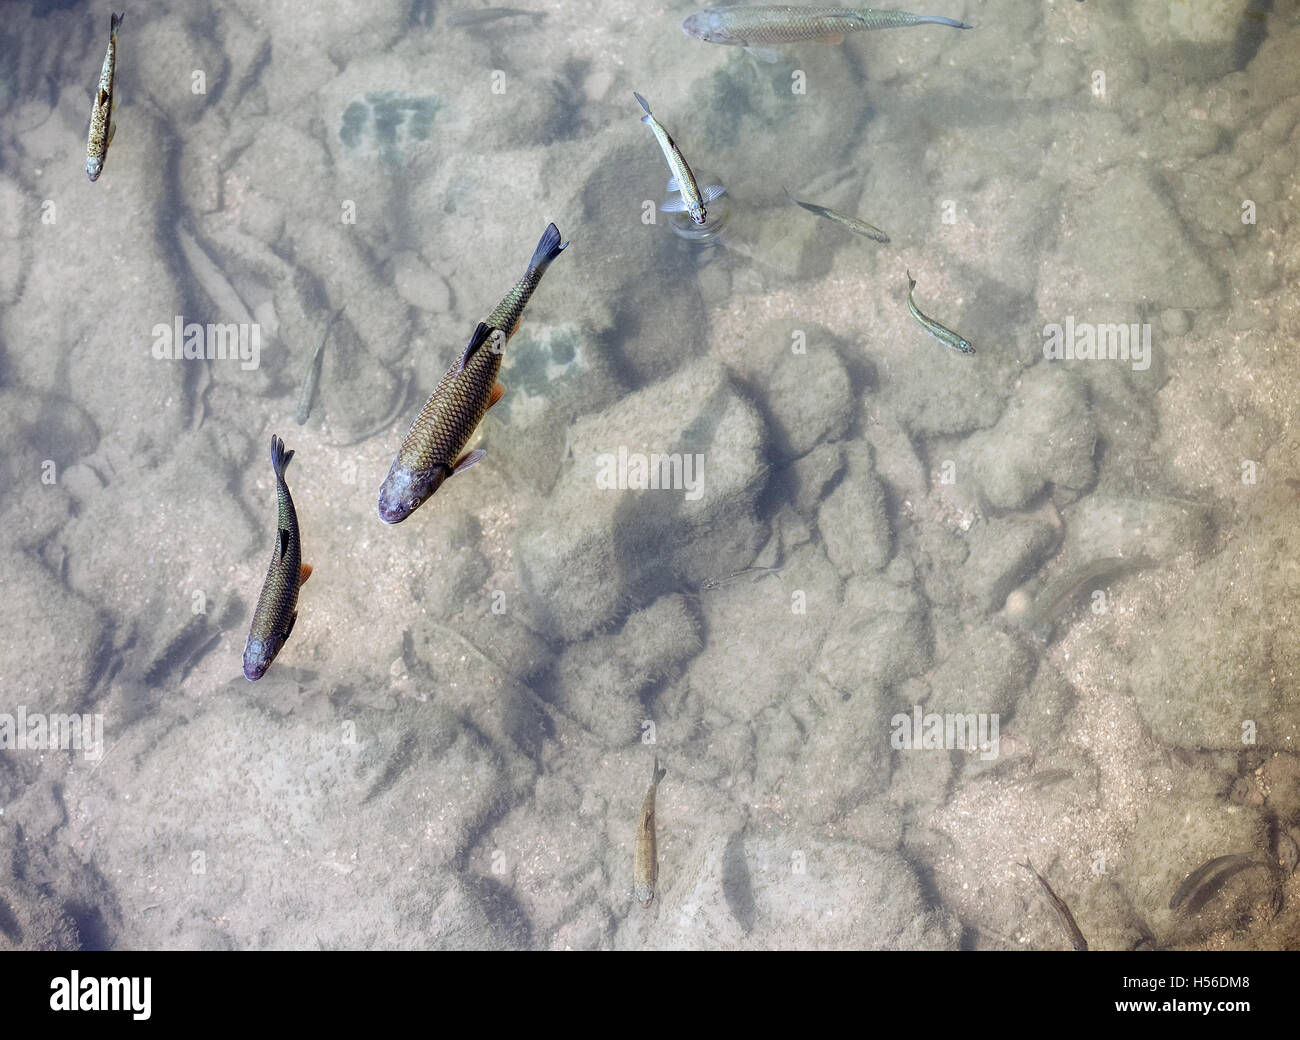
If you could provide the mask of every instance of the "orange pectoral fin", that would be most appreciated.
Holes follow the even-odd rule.
[[[300,577],[299,586],[304,585],[311,575],[313,569],[310,564],[302,563],[300,569]]]
[[[490,408],[500,401],[506,392],[506,388],[501,382],[496,381],[491,389],[487,407]]]

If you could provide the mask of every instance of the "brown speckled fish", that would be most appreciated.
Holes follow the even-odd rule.
[[[478,325],[462,355],[453,361],[411,426],[379,491],[378,515],[387,524],[400,523],[434,493],[448,477],[472,467],[486,455],[482,448],[465,453],[465,446],[488,409],[499,400],[506,390],[497,380],[505,343],[518,327],[523,310],[549,265],[566,246],[554,224],[548,225],[523,276],[486,320]]]
[[[656,755],[653,766],[652,780],[642,805],[636,840],[634,872],[634,895],[643,908],[648,908],[653,901],[657,879],[657,850],[655,816],[655,807],[657,787],[666,774],[666,769],[661,769]]]
[[[299,588],[310,576],[312,567],[301,562],[301,544],[296,514],[285,478],[285,471],[294,454],[292,450],[286,451],[282,440],[273,434],[271,441],[271,458],[277,486],[277,530],[272,559],[254,614],[244,654],[244,674],[249,681],[260,679],[288,639],[296,620]]]
[[[104,59],[89,126],[86,163],[86,172],[91,182],[96,181],[101,172],[115,129],[112,117],[117,33],[125,15],[111,14],[110,27],[110,39]]]

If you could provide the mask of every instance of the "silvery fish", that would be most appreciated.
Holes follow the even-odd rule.
[[[125,14],[111,14],[110,27],[110,38],[103,63],[97,92],[93,104],[89,127],[85,169],[90,182],[96,181],[102,171],[107,151],[116,130],[112,118],[117,36]]]
[[[345,306],[338,309],[326,325],[320,342],[313,355],[301,386],[295,421],[300,425],[304,425],[309,417],[323,361],[323,351],[333,325],[343,312]]]
[[[843,214],[824,206],[799,200],[793,197],[788,190],[784,190],[786,195],[792,203],[810,212],[823,217],[846,228],[855,233],[881,243],[890,243],[890,238],[884,231],[856,218]]]
[[[1077,596],[1086,589],[1090,591],[1103,588],[1116,579],[1132,572],[1154,566],[1156,561],[1146,556],[1139,555],[1128,557],[1105,557],[1096,559],[1081,567],[1064,573],[1046,585],[1036,598],[1019,623],[1041,644],[1050,642],[1056,622],[1065,612]]]
[[[908,308],[910,313],[922,326],[928,332],[946,346],[961,353],[973,355],[976,351],[967,340],[940,323],[922,313],[916,306],[913,300],[912,292],[917,284],[908,271],[907,276],[909,283]]]
[[[529,17],[536,24],[546,17],[546,12],[499,7],[489,7],[480,9],[457,11],[450,13],[445,23],[447,27],[473,27],[504,19],[520,17]]]
[[[451,363],[411,426],[379,491],[378,515],[387,525],[401,522],[433,494],[447,478],[477,464],[487,453],[481,448],[465,452],[465,446],[489,408],[502,398],[506,388],[497,381],[505,343],[518,327],[525,306],[552,261],[567,247],[554,223],[547,226],[523,276],[489,316],[477,326],[462,354]]]
[[[729,5],[699,11],[686,18],[681,27],[686,34],[706,42],[745,47],[763,60],[776,61],[776,55],[767,45],[813,40],[837,43],[851,32],[928,24],[944,25],[960,29],[971,29],[968,24],[947,17],[920,15],[890,10],[827,8],[782,5],[778,6]]]
[[[1070,940],[1074,951],[1088,951],[1088,945],[1067,904],[1056,894],[1043,876],[1033,867],[1032,862],[1028,860],[1024,863],[1019,865],[1034,875],[1043,889],[1054,909],[1063,928]]]
[[[663,212],[688,212],[695,224],[704,225],[707,221],[706,204],[724,194],[725,188],[719,185],[708,185],[701,191],[691,170],[680,150],[664,127],[653,115],[645,99],[638,93],[634,92],[634,96],[646,113],[640,120],[652,129],[671,170],[667,190],[680,192],[680,198],[666,202],[660,207]]]
[[[271,441],[271,459],[276,480],[277,502],[277,530],[271,563],[253,617],[244,653],[243,668],[246,678],[251,681],[260,679],[290,636],[297,616],[296,607],[300,588],[310,576],[312,567],[302,562],[300,536],[296,514],[285,478],[285,471],[295,452],[285,450],[284,442],[273,434]]]
[[[666,774],[666,769],[661,769],[656,756],[653,762],[651,783],[644,798],[637,830],[634,871],[634,895],[643,908],[648,908],[653,901],[657,879],[657,850],[655,816],[655,806],[657,787]]]

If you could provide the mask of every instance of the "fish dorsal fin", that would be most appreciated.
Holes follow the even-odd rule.
[[[671,175],[668,180],[666,191],[680,191],[681,187],[680,183],[676,175]]]
[[[284,528],[280,528],[278,532],[279,537],[278,544],[278,555],[282,560],[287,554],[290,542],[290,532]]]
[[[480,322],[474,331],[461,357],[458,372],[463,372],[474,352],[479,349],[488,338],[489,328],[484,322]]]

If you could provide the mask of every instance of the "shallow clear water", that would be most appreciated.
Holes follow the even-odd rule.
[[[1300,13],[1293,2],[945,0],[914,7],[974,23],[970,32],[930,25],[783,46],[772,63],[680,32],[692,6],[568,3],[464,25],[468,4],[380,0],[359,13],[253,1],[129,10],[118,41],[116,135],[97,183],[84,175],[86,123],[107,40],[107,10],[14,3],[0,35],[0,431],[4,635],[0,647],[0,841],[24,863],[6,879],[0,943],[11,947],[280,948],[1066,948],[1070,941],[1025,860],[1065,899],[1090,947],[1294,947],[1300,812],[1296,372],[1296,172],[1300,149]],[[550,221],[570,243],[544,276],[504,354],[504,395],[469,442],[488,454],[393,527],[375,515],[380,482],[427,394],[523,270]],[[310,565],[291,636],[262,680],[242,678],[240,656],[276,535],[270,435],[296,452],[287,475]],[[643,94],[703,183],[726,185],[704,228],[661,210],[669,170],[631,92]],[[658,881],[650,908],[633,902],[634,842],[655,756]],[[885,230],[885,245],[789,203],[786,193]],[[970,341],[974,355],[950,351],[908,312],[908,272],[918,311]],[[302,381],[323,338],[321,371],[307,422],[295,422]],[[1201,864],[1240,853],[1252,864],[1181,890]],[[77,716],[74,748],[50,733]]]

